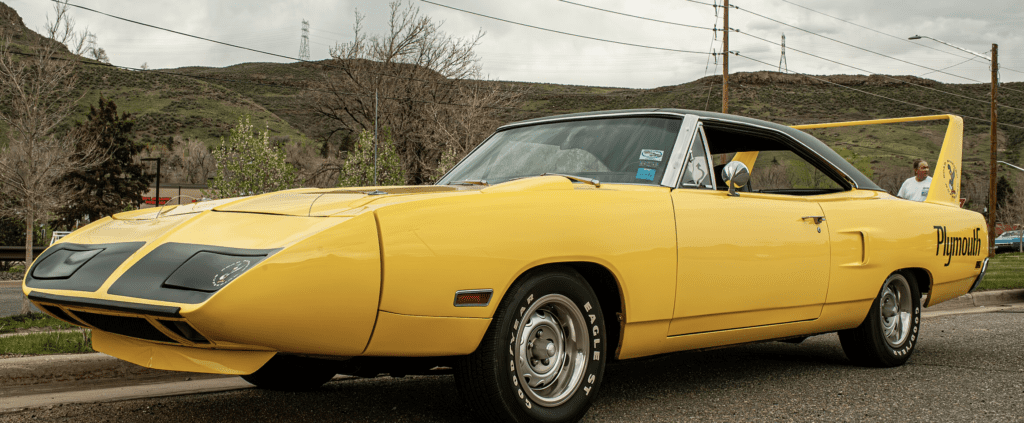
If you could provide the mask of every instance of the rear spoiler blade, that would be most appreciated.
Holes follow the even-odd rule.
[[[937,115],[901,118],[813,124],[791,126],[800,130],[832,127],[855,126],[937,120],[945,120],[949,121],[940,153],[934,167],[934,173],[927,197],[924,202],[959,207],[959,203],[961,183],[961,172],[963,141],[963,120],[960,116],[948,115]]]

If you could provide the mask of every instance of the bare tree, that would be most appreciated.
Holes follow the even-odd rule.
[[[768,190],[775,189],[788,189],[793,188],[790,175],[790,168],[785,164],[776,160],[772,160],[754,167],[751,177],[751,188]]]
[[[47,23],[47,38],[41,41],[32,54],[16,54],[9,35],[5,35],[0,48],[0,96],[8,105],[0,110],[0,120],[8,126],[6,145],[0,149],[0,181],[3,185],[3,191],[14,201],[0,212],[22,220],[26,226],[26,270],[33,261],[33,229],[37,221],[46,221],[55,209],[59,207],[67,189],[60,181],[69,170],[91,167],[102,160],[76,130],[61,130],[60,125],[68,116],[79,99],[73,92],[76,84],[75,63],[64,44],[74,38],[73,24],[66,15],[67,3],[55,3],[56,19]],[[21,312],[28,312],[30,304],[24,299]]]
[[[874,167],[874,182],[880,187],[892,195],[896,195],[905,180],[914,174],[906,168],[898,166],[888,162],[881,162]]]
[[[297,141],[284,144],[287,162],[296,172],[297,181],[303,186],[312,186],[324,188],[338,186],[342,163],[339,152],[326,145],[327,149],[323,149],[307,139],[303,138]]]
[[[367,37],[362,31],[362,15],[356,13],[353,42],[337,45],[330,50],[332,58],[312,96],[312,103],[316,113],[334,124],[333,132],[348,136],[351,143],[357,133],[390,127],[397,151],[411,183],[416,184],[426,182],[437,175],[443,152],[450,151],[460,157],[498,125],[496,111],[512,109],[521,96],[519,92],[501,89],[497,84],[480,81],[481,71],[474,49],[483,37],[483,31],[469,38],[458,38],[442,32],[441,24],[419,14],[419,9],[411,3],[391,2],[388,34]]]
[[[193,139],[189,139],[176,144],[173,151],[174,155],[178,157],[181,169],[180,181],[192,184],[204,184],[212,175],[215,170],[215,164],[211,152],[203,142]]]

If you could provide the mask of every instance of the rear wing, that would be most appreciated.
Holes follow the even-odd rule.
[[[869,125],[912,122],[918,121],[945,120],[949,121],[940,153],[934,167],[931,185],[925,202],[930,203],[959,207],[963,138],[963,118],[953,115],[933,115],[927,116],[828,123],[791,126],[796,129],[812,129],[834,127]]]

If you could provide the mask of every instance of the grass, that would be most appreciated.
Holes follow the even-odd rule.
[[[28,314],[0,318],[0,334],[5,333],[10,333],[19,330],[35,328],[56,329],[68,329],[77,327],[64,322],[42,313],[30,313]]]
[[[1014,289],[1024,288],[1024,253],[1015,252],[997,254],[994,258],[990,260],[986,273],[977,290]]]
[[[80,353],[88,353],[95,352],[91,346],[91,331],[86,330],[82,332],[54,332],[22,335],[0,338],[0,355],[10,354],[25,355],[34,355]]]

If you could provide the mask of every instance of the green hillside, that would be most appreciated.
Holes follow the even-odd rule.
[[[286,143],[305,138],[317,143],[334,142],[346,134],[314,114],[309,93],[327,67],[324,63],[246,63],[222,68],[192,67],[165,70],[133,71],[87,63],[79,66],[81,99],[73,119],[80,120],[101,95],[114,100],[120,109],[134,114],[137,140],[159,149],[190,138],[212,145],[227,134],[241,113],[252,114],[254,123],[268,124],[275,141]],[[947,84],[910,76],[899,77],[842,75],[808,77],[770,72],[730,74],[730,112],[789,125],[797,124],[937,114],[944,110],[965,117],[964,171],[969,181],[987,180],[989,148],[989,86],[984,84]],[[501,121],[594,110],[666,107],[721,111],[721,76],[711,76],[677,85],[650,89],[633,89],[516,82],[489,82],[502,87],[527,88],[517,111],[499,111]],[[936,158],[945,128],[940,122],[832,129],[811,131],[867,174],[880,178],[907,178],[910,159],[917,157]],[[0,30],[15,34],[14,43],[30,46],[39,36],[26,29],[14,11],[0,3]],[[1019,163],[1024,145],[1024,130],[1003,126],[999,131],[1000,158]],[[1000,91],[999,103],[1024,109],[1024,83],[1007,83]],[[1024,112],[1004,107],[999,112],[999,122],[1024,127]]]

